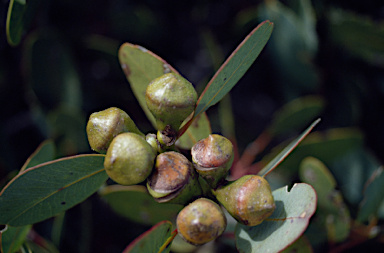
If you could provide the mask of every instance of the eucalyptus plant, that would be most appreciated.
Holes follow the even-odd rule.
[[[201,245],[216,239],[226,231],[227,218],[225,210],[239,222],[235,228],[236,246],[242,252],[253,252],[257,249],[271,248],[270,252],[281,251],[298,239],[305,230],[316,209],[317,197],[313,187],[304,183],[295,184],[289,192],[287,186],[272,191],[265,177],[294,149],[319,121],[318,119],[267,164],[259,174],[228,181],[230,169],[234,160],[234,150],[231,141],[223,136],[212,134],[205,111],[224,97],[240,79],[262,51],[272,33],[273,23],[265,20],[255,28],[233,52],[209,82],[199,97],[191,84],[163,59],[141,46],[125,43],[119,49],[119,61],[135,95],[157,132],[144,135],[132,120],[127,113],[115,107],[91,114],[87,126],[87,134],[91,148],[101,154],[87,154],[72,156],[50,161],[46,159],[42,163],[29,168],[28,164],[0,192],[0,224],[4,224],[6,229],[21,226],[26,227],[54,216],[83,201],[98,190],[102,196],[118,185],[105,185],[108,178],[125,187],[120,189],[127,192],[137,191],[142,185],[132,186],[146,181],[147,189],[141,190],[143,195],[150,194],[157,205],[169,206],[168,221],[160,222],[126,248],[123,252],[169,252],[174,238],[178,232],[185,241],[194,245]],[[177,229],[171,232],[173,228],[175,204],[179,213],[177,220]],[[31,159],[44,151],[42,147]],[[279,239],[279,244],[268,242]],[[192,154],[186,154],[185,150],[192,150]],[[289,237],[280,238],[288,232]]]

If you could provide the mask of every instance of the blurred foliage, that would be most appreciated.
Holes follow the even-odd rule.
[[[264,148],[252,155],[249,164],[266,164],[270,153],[275,154],[281,150],[278,145],[300,133],[307,125],[284,121],[284,116],[308,118],[321,116],[322,120],[315,130],[268,178],[275,189],[293,181],[306,180],[299,176],[299,168],[310,156],[320,160],[321,165],[315,162],[319,172],[325,174],[328,189],[336,202],[327,202],[324,194],[306,235],[303,245],[311,251],[307,241],[312,245],[314,252],[382,252],[384,237],[383,175],[381,166],[384,162],[384,118],[382,112],[384,105],[384,7],[381,1],[312,0],[216,1],[181,2],[107,0],[81,1],[16,1],[9,1],[25,15],[7,17],[8,1],[1,2],[0,79],[0,185],[2,186],[20,170],[27,159],[45,139],[52,138],[56,147],[55,157],[91,152],[86,140],[85,127],[87,118],[92,112],[115,106],[127,111],[144,133],[153,129],[131,91],[117,58],[118,47],[124,42],[139,44],[161,56],[201,90],[217,68],[251,29],[266,18],[275,23],[272,37],[258,59],[231,92],[231,99],[222,107],[214,106],[207,112],[214,133],[234,132],[237,148],[241,155],[268,127],[273,134],[265,139]],[[39,234],[48,240],[55,240],[60,252],[122,252],[125,246],[149,227],[115,215],[112,209],[95,195],[67,212],[61,224],[53,219],[34,225],[24,249],[33,248],[35,252],[55,252],[39,243]],[[335,218],[348,212],[349,226],[335,222]],[[13,21],[22,25],[20,30],[6,29]],[[62,227],[61,234],[51,235],[52,225]],[[225,252],[235,251],[230,243]],[[336,209],[341,206],[347,210],[343,213]],[[232,119],[234,124],[220,124]],[[334,234],[342,229],[344,234]],[[276,127],[286,124],[286,128]]]

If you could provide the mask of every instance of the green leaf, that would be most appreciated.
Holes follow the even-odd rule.
[[[145,99],[145,92],[148,85],[152,80],[163,75],[164,74],[172,72],[173,73],[178,73],[174,68],[161,58],[155,54],[141,46],[128,43],[124,43],[120,48],[118,54],[119,60],[122,68],[130,84],[132,90],[142,108],[154,127],[156,128],[156,122],[153,116],[147,107]]]
[[[256,59],[266,44],[272,32],[273,24],[269,21],[264,21],[255,28],[240,44],[231,54],[212,78],[199,98],[195,109],[194,118],[195,118],[210,107],[218,102],[229,92],[245,73]]]
[[[361,222],[370,221],[371,218],[377,217],[380,206],[383,202],[384,196],[383,191],[384,193],[384,177],[383,168],[382,166],[375,170],[371,177],[368,181],[364,193],[364,198],[360,205],[359,212],[358,210],[357,220]]]
[[[49,162],[30,168],[19,174],[14,178],[4,187],[0,193],[0,224],[7,224],[13,226],[21,226],[35,223],[49,218],[61,212],[66,210],[83,201],[96,191],[108,178],[103,165],[104,159],[104,155],[79,155]]]
[[[352,128],[341,128],[337,129],[331,129],[325,132],[314,132],[308,135],[292,152],[288,158],[281,162],[279,166],[280,169],[284,168],[288,171],[297,172],[300,164],[303,159],[308,156],[313,156],[328,164],[332,163],[336,159],[354,148],[361,146],[363,142],[363,137],[361,132]],[[262,159],[266,162],[270,161],[285,148],[286,144],[284,143],[275,148],[270,155],[269,155]]]
[[[17,46],[20,42],[24,31],[28,28],[34,16],[40,1],[38,0],[28,0],[28,2],[25,0],[11,0],[9,6],[7,16],[6,24],[6,28],[7,40],[9,44],[13,46]]]
[[[257,174],[264,177],[266,175],[274,169],[292,152],[300,143],[312,130],[320,121],[320,119],[318,119],[312,123],[301,135],[294,140],[287,146],[276,156]]]
[[[272,192],[276,204],[276,208],[273,214],[259,225],[251,227],[238,223],[235,230],[236,246],[240,253],[271,252],[278,252],[283,250],[299,238],[307,228],[309,221],[316,209],[316,204],[317,198],[315,190],[309,185],[304,183],[294,184],[290,192],[288,192],[288,187],[283,187]]]
[[[140,185],[130,186],[113,185],[102,188],[99,193],[104,200],[111,206],[114,211],[127,218],[136,222],[149,225],[153,225],[163,220],[174,220],[177,215],[183,206],[175,204],[157,203],[152,196],[148,194],[146,187]]]
[[[271,134],[276,135],[293,131],[300,129],[304,127],[310,122],[317,118],[324,107],[324,101],[321,97],[317,96],[307,96],[305,97],[301,97],[291,101],[278,110],[274,115],[272,124],[269,126],[268,130]]]
[[[176,143],[177,147],[184,149],[191,149],[194,144],[198,141],[207,137],[212,133],[210,123],[208,118],[206,114],[204,113],[200,115],[199,115],[196,119],[190,126],[187,130],[184,135],[183,135],[178,139]]]
[[[164,245],[171,236],[172,223],[168,221],[162,221],[157,224],[140,236],[133,241],[122,253],[136,253],[134,252],[141,253],[146,252],[151,253],[155,253],[159,252],[160,248]],[[167,253],[171,250],[168,246],[162,253]]]
[[[20,171],[21,172],[28,168],[33,167],[39,164],[53,160],[55,155],[55,146],[53,141],[51,140],[47,140],[42,143],[39,146],[35,151],[27,160],[24,164]]]
[[[8,226],[6,231],[2,233],[1,232],[2,249],[1,253],[10,253],[17,252],[26,239],[27,235],[30,230],[32,226],[30,225],[25,225],[27,226],[16,227],[12,227]]]
[[[319,213],[317,221],[326,231],[328,236],[328,240],[335,242],[342,242],[349,236],[351,220],[349,211],[340,192],[335,189],[336,185],[336,181],[331,173],[325,165],[319,160],[313,157],[306,157],[300,165],[299,171],[300,179],[304,182],[311,184],[316,191],[318,198],[318,211]]]

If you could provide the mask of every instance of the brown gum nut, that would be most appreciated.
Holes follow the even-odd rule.
[[[232,164],[234,157],[233,145],[228,139],[222,136],[216,134],[212,134],[206,138],[201,140],[194,145],[191,150],[192,158],[194,166],[197,171],[207,182],[211,187],[215,189],[220,181],[224,179],[228,172]]]
[[[180,235],[184,240],[191,244],[196,245],[201,245],[211,241],[215,239],[223,233],[226,227],[227,223],[226,218],[220,206],[214,202],[208,199],[200,198],[191,203],[187,206],[182,209],[178,215],[176,223],[177,223],[177,228]]]

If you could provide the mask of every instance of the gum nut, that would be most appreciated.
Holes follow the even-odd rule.
[[[111,179],[117,183],[124,185],[134,185],[143,182],[149,176],[152,171],[156,154],[151,147],[142,136],[134,133],[123,133],[116,136],[111,143],[108,149],[104,162],[104,168]]]
[[[106,153],[109,146],[115,136],[123,132],[133,132],[140,135],[144,136],[136,126],[132,119],[131,119],[127,113],[120,109],[115,107],[112,107],[102,111],[96,112],[91,114],[86,128],[88,140],[91,147],[94,151],[101,153]]]
[[[149,192],[157,202],[163,203],[165,202],[170,203],[185,204],[195,197],[201,195],[201,188],[198,182],[198,176],[194,170],[192,164],[185,156],[180,153],[172,151],[168,151],[160,154],[156,158],[155,168],[152,173],[148,178],[147,183],[147,187]]]
[[[211,187],[215,189],[220,181],[224,180],[228,172],[232,165],[234,157],[234,153],[233,146],[230,140],[220,135],[212,134],[206,138],[199,141],[193,146],[191,150],[192,158],[193,163],[196,170],[207,182]]]
[[[220,206],[211,200],[204,198],[199,198],[182,209],[178,215],[176,222],[178,231],[181,237],[182,238],[189,243],[195,245],[201,245],[211,241],[215,239],[221,235],[224,231],[227,225],[227,221],[225,216]]]
[[[269,183],[262,177],[257,175],[246,175],[235,181],[231,182],[224,186],[219,187],[214,193],[217,199],[237,221],[248,226],[254,226],[259,224],[272,214],[276,207]]]
[[[197,100],[197,94],[192,84],[180,75],[173,73],[167,73],[160,77],[153,80],[147,87],[145,95],[147,105],[152,114],[155,118],[158,130],[163,131],[168,126],[172,129],[170,130],[177,132],[181,124],[194,110]]]

